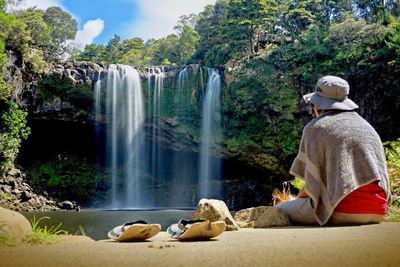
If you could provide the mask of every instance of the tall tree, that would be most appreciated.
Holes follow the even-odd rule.
[[[116,61],[121,58],[122,54],[122,49],[121,38],[119,35],[115,34],[114,35],[108,42],[105,48],[106,48],[106,52],[107,56],[106,55],[107,62],[112,63],[118,62]]]
[[[190,28],[194,28],[196,23],[197,19],[198,16],[194,14],[189,14],[191,15],[182,15],[179,19],[177,23],[174,27],[174,31],[175,30],[180,34],[183,32],[184,28],[185,25],[192,27]]]
[[[214,66],[225,64],[229,59],[231,54],[235,53],[237,51],[237,47],[229,44],[230,41],[228,32],[229,28],[227,23],[226,16],[229,4],[229,0],[218,0],[214,6],[209,5],[204,8],[204,11],[199,14],[195,27],[195,31],[199,34],[199,44],[198,42],[195,58],[207,65]]]
[[[246,35],[248,43],[248,51],[250,55],[255,55],[255,46],[258,34],[259,34],[261,29],[267,30],[272,28],[278,12],[277,3],[275,0],[231,0],[229,4],[227,15],[228,20],[230,24],[234,27],[236,26],[242,28]]]
[[[64,11],[58,7],[50,7],[44,12],[43,18],[46,23],[50,29],[49,33],[50,37],[49,49],[46,50],[46,58],[57,58],[61,56],[68,51],[69,47],[67,40],[71,40],[75,38],[77,31],[77,24],[76,20],[72,18],[70,14]]]
[[[181,29],[179,35],[179,40],[177,50],[178,48],[179,54],[179,64],[187,64],[189,61],[194,55],[196,51],[196,47],[198,43],[199,39],[199,35],[194,31],[192,22],[187,24],[184,24]]]

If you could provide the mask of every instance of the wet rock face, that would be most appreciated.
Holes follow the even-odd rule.
[[[30,110],[34,118],[47,119],[54,119],[68,121],[78,121],[83,123],[87,123],[94,120],[94,114],[92,114],[93,100],[93,93],[94,83],[99,79],[104,79],[105,73],[101,72],[102,66],[89,62],[61,62],[51,67],[50,70],[43,74],[33,95]]]
[[[41,74],[33,73],[30,72],[23,67],[21,67],[21,63],[19,58],[11,51],[7,51],[7,60],[5,72],[3,73],[3,77],[6,83],[12,87],[12,98],[16,100],[20,107],[28,108],[32,102],[33,96],[37,88],[38,82],[41,78]]]
[[[46,197],[47,192],[40,193],[33,190],[27,181],[27,174],[17,169],[12,169],[0,177],[0,206],[2,206],[12,210],[28,212],[26,211],[51,211],[60,209],[56,205],[55,201],[47,196]]]
[[[86,84],[91,87],[93,81],[97,81],[100,70],[104,68],[97,64],[90,62],[66,62],[64,63],[60,63],[55,65],[46,76],[51,76],[61,82],[65,82],[70,83],[73,85],[82,84]]]

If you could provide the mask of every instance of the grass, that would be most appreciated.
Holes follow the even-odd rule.
[[[75,234],[76,235],[88,236],[93,230],[95,228],[91,227],[85,227],[81,225],[79,225],[78,230]]]
[[[387,222],[400,222],[400,206],[393,205],[389,207],[389,209],[388,214],[386,216],[384,221]]]
[[[3,226],[1,224],[0,226],[0,247],[5,246],[9,247],[12,246],[16,246],[17,244],[16,240],[11,237],[3,230]]]
[[[50,226],[52,227],[44,226],[39,226],[39,225],[41,221],[50,219],[50,217],[46,216],[36,219],[36,215],[31,219],[32,231],[32,235],[30,241],[29,239],[29,243],[34,244],[52,244],[57,243],[62,235],[66,235],[69,233],[63,230],[59,230],[62,225],[61,221],[57,226]]]

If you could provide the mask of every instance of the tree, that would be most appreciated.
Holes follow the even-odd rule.
[[[180,36],[179,42],[180,58],[180,62],[181,64],[185,64],[192,58],[196,51],[196,47],[199,40],[199,36],[198,35],[194,30],[193,28],[188,25],[185,25],[182,32]]]
[[[31,38],[31,45],[38,47],[45,47],[47,43],[51,42],[50,37],[50,28],[44,20],[44,12],[40,10],[36,10],[32,8],[26,10],[17,12],[16,17],[23,22],[24,22],[27,27],[27,29]]]
[[[357,11],[356,13],[362,18],[368,21],[373,22],[375,22],[380,21],[387,25],[389,22],[385,0],[355,0],[353,4],[357,7]]]
[[[177,49],[176,48],[178,47],[179,43],[179,38],[176,34],[171,34],[166,37],[156,41],[158,48],[154,55],[153,62],[155,65],[159,65],[166,59],[172,63],[178,63],[180,60],[179,53]]]
[[[90,44],[91,45],[86,45],[83,51],[79,53],[77,53],[79,54],[73,58],[77,60],[89,61],[97,63],[106,63],[107,61],[106,49],[104,45]]]
[[[204,11],[199,14],[194,30],[199,34],[199,40],[194,58],[199,61],[202,61],[205,65],[214,66],[222,65],[226,63],[232,55],[238,51],[238,47],[236,46],[230,45],[229,32],[229,26],[226,19],[227,10],[229,5],[229,0],[218,0],[214,6],[211,5],[205,6]]]
[[[132,38],[134,39],[124,40],[122,43],[122,52],[123,50],[122,58],[118,60],[119,63],[128,64],[139,66],[139,65],[143,65],[143,54],[144,44],[142,39],[140,38]]]
[[[71,40],[75,38],[77,31],[77,23],[75,19],[73,19],[69,13],[65,12],[59,7],[50,7],[44,12],[43,19],[49,27],[49,33],[50,39],[47,45],[47,49],[44,49],[46,59],[54,59],[58,58],[70,49],[67,40]]]
[[[121,50],[122,46],[121,43],[121,39],[119,35],[114,34],[113,38],[110,39],[107,44],[105,48],[106,50],[106,61],[110,63],[116,63],[118,59],[122,57]]]
[[[4,5],[4,1],[0,0],[0,53],[0,101],[1,101],[8,98],[11,92],[11,88],[5,82],[3,78],[3,73],[6,66],[6,62],[7,60],[6,55],[4,49],[5,49],[5,45],[4,40],[7,35],[8,34],[4,32],[4,30],[9,27],[5,27],[5,24],[8,20],[7,16],[3,11]]]
[[[231,0],[228,8],[227,17],[229,22],[232,27],[240,27],[245,32],[248,43],[248,51],[250,55],[255,55],[255,44],[257,35],[259,34],[261,29],[272,29],[275,19],[277,15],[277,4],[275,0]]]
[[[197,19],[198,16],[194,14],[189,14],[191,15],[184,15],[180,17],[178,22],[177,23],[174,27],[174,31],[175,30],[180,34],[183,32],[184,28],[184,26],[189,26],[194,29]]]

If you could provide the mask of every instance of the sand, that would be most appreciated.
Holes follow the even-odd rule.
[[[181,266],[189,267],[202,266],[336,266],[400,266],[400,223],[384,223],[375,225],[336,227],[294,227],[259,229],[244,229],[233,232],[225,232],[213,241],[181,242],[170,239],[166,233],[162,232],[146,242],[132,243],[119,243],[107,240],[95,241],[87,237],[77,236],[65,236],[60,244],[8,248],[0,247],[0,267],[11,267],[15,266],[22,267],[37,266],[48,267],[64,266],[68,267],[89,266]]]

